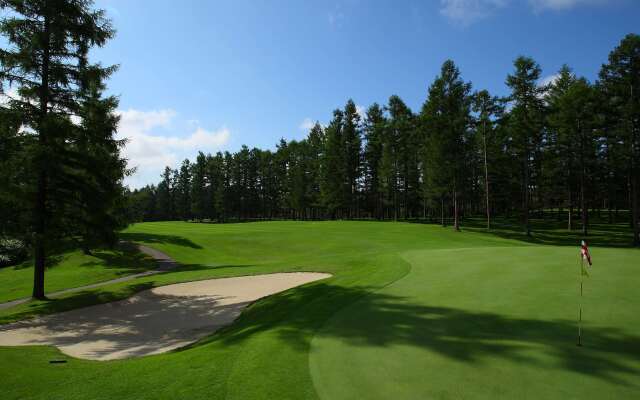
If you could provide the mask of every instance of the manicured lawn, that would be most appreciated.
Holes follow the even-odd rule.
[[[125,232],[125,238],[146,243],[171,255],[185,266],[173,272],[147,277],[49,302],[35,302],[0,313],[0,321],[8,321],[35,313],[50,312],[120,298],[138,290],[168,283],[212,277],[301,270],[333,273],[333,277],[269,297],[251,305],[233,325],[185,349],[161,355],[120,361],[98,362],[71,359],[51,347],[0,348],[0,390],[4,398],[135,399],[372,398],[637,398],[640,394],[640,330],[639,251],[622,247],[628,235],[623,227],[600,227],[594,231],[592,254],[595,265],[584,291],[584,347],[576,347],[578,299],[578,258],[577,237],[550,226],[528,241],[505,225],[491,235],[476,227],[459,233],[434,225],[384,222],[271,222],[216,225],[173,222],[136,224]],[[67,364],[49,364],[50,359],[68,359]]]
[[[79,251],[72,251],[53,257],[50,264],[45,273],[45,289],[47,293],[109,280],[122,276],[144,271],[151,268],[155,268],[154,262],[133,249],[123,247],[116,250],[96,250],[90,255],[86,255]],[[0,303],[31,296],[33,281],[33,264],[30,260],[20,265],[12,267],[0,268]]]

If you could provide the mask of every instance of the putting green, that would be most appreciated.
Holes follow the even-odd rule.
[[[637,269],[629,267],[638,260],[636,251],[597,249],[592,252],[597,262],[589,279],[585,279],[583,303],[584,326],[583,347],[576,347],[577,332],[576,319],[579,307],[578,257],[575,248],[526,246],[517,248],[472,248],[406,252],[402,255],[411,265],[411,270],[405,277],[349,306],[334,316],[316,335],[312,342],[309,361],[316,391],[322,399],[455,398],[631,398],[638,395],[638,374],[640,370],[640,345],[638,338],[637,297],[629,296],[638,286]]]

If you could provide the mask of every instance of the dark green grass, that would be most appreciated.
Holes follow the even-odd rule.
[[[592,249],[595,266],[585,288],[585,347],[575,347],[578,292],[577,240],[551,227],[526,240],[507,226],[486,234],[479,224],[456,234],[451,228],[412,223],[342,222],[273,222],[217,225],[177,223],[139,223],[124,233],[127,239],[145,242],[166,252],[185,265],[179,270],[49,302],[28,304],[1,314],[4,321],[119,298],[137,290],[178,281],[282,271],[319,271],[332,273],[334,277],[263,299],[249,307],[231,326],[187,348],[161,355],[121,361],[97,362],[72,359],[49,347],[0,348],[0,390],[6,398],[124,399],[307,398],[635,398],[640,392],[635,379],[640,373],[640,320],[636,311],[640,303],[638,272],[640,251],[622,248],[615,229],[594,235],[602,239]],[[68,359],[67,364],[48,364],[51,359]],[[555,245],[541,245],[535,240],[553,241]],[[611,247],[603,247],[610,233]],[[621,228],[621,236],[631,237]]]

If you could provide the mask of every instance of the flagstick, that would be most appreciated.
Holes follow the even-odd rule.
[[[582,256],[580,254],[580,293],[579,310],[578,331],[578,341],[577,346],[582,346],[581,339],[581,330],[582,312],[582,308],[583,286],[583,265],[584,261]]]

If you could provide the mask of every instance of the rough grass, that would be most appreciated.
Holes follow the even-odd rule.
[[[552,226],[537,227],[534,239],[526,239],[506,224],[490,234],[475,226],[456,234],[450,228],[412,223],[342,222],[272,222],[216,225],[174,222],[137,224],[124,233],[126,239],[142,242],[166,252],[185,265],[179,270],[69,296],[50,302],[35,302],[0,313],[0,319],[5,321],[120,298],[138,290],[168,283],[212,277],[301,270],[333,273],[333,277],[269,297],[250,306],[233,325],[189,347],[166,354],[122,361],[96,362],[72,359],[49,347],[0,348],[0,390],[5,398],[130,399],[371,398],[635,398],[640,394],[636,377],[640,375],[640,333],[638,274],[640,251],[621,247],[629,234],[622,225],[594,232],[594,271],[585,284],[585,347],[576,347],[578,292],[577,237]],[[67,359],[67,364],[49,364],[52,359]]]

